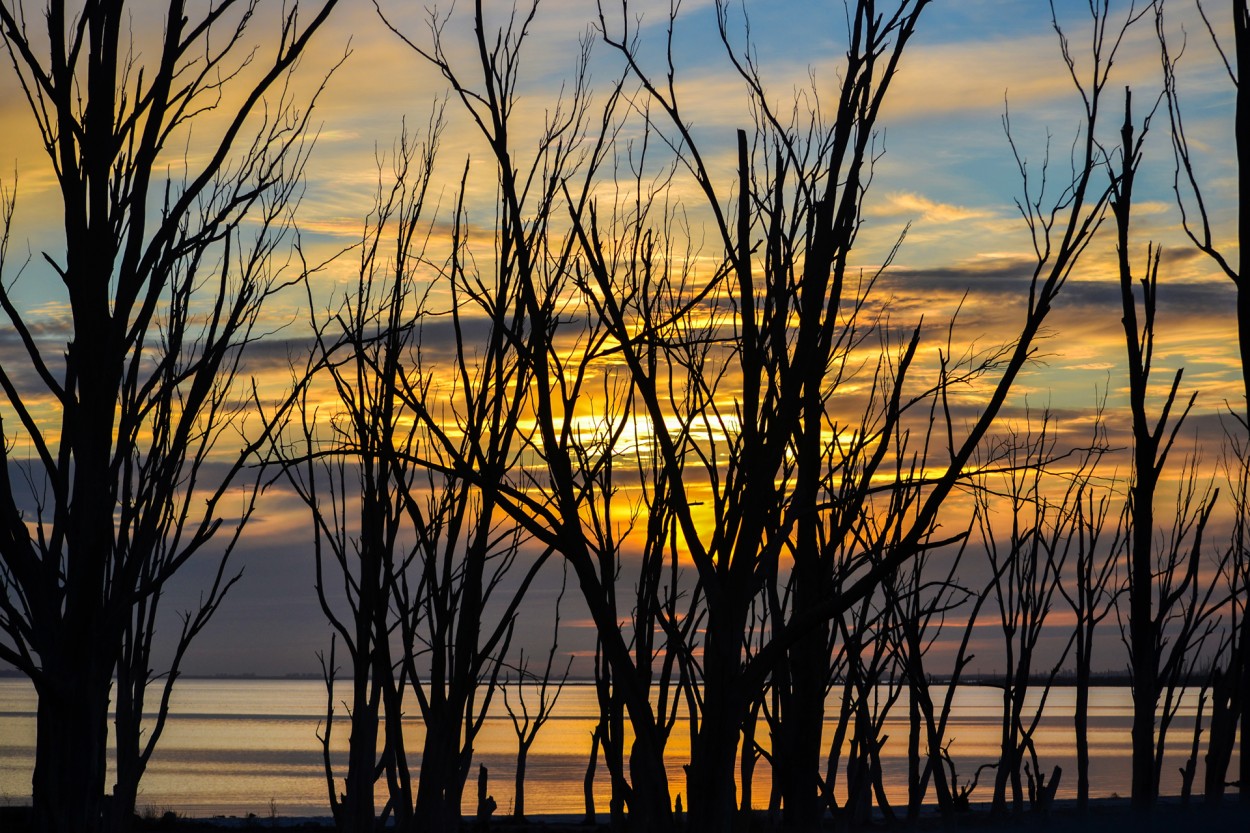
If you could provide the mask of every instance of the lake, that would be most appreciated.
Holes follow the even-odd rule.
[[[142,785],[139,809],[172,810],[192,816],[270,814],[298,816],[328,816],[328,800],[317,733],[324,718],[325,688],[316,680],[183,679],[175,689],[173,711]],[[529,815],[583,813],[582,786],[597,708],[593,687],[570,682],[529,755],[526,796]],[[1094,797],[1129,794],[1130,689],[1123,687],[1099,687],[1092,691],[1090,712],[1091,792]],[[28,804],[35,743],[35,699],[33,689],[24,679],[0,678],[0,804]],[[948,738],[961,781],[970,778],[977,766],[997,758],[1001,691],[991,687],[962,686],[956,693]],[[1064,768],[1058,797],[1075,795],[1074,689],[1058,687],[1051,691],[1044,718],[1035,737],[1041,763],[1047,774],[1057,764]],[[476,745],[472,782],[478,762],[487,765],[500,814],[511,812],[517,737],[498,696]],[[895,802],[905,802],[906,696],[892,708],[883,763],[888,791]],[[1180,792],[1179,770],[1190,747],[1197,694],[1191,691],[1182,701],[1181,713],[1171,731],[1168,756],[1163,769],[1163,794]],[[670,744],[670,778],[673,791],[684,793],[683,764],[689,747],[684,726],[677,726]],[[756,801],[767,805],[770,770],[761,760],[753,783]],[[607,811],[607,771],[599,765],[597,787],[599,812]],[[972,801],[988,801],[992,790],[992,772],[986,771]],[[336,719],[333,748],[345,750],[348,724]],[[408,748],[419,750],[420,729],[414,720]],[[475,782],[466,786],[466,813],[476,801]]]

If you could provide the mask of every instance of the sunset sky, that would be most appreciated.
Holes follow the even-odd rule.
[[[880,263],[906,224],[911,228],[882,289],[894,297],[893,318],[901,324],[924,315],[940,329],[961,302],[960,331],[982,343],[1006,342],[1020,318],[1032,256],[1028,235],[1015,204],[1022,186],[1002,124],[1007,111],[1017,146],[1035,176],[1048,147],[1056,183],[1067,173],[1070,146],[1080,126],[1080,101],[1065,68],[1047,4],[1039,0],[938,0],[928,8],[907,51],[883,116],[883,150],[866,205],[857,261],[867,270]],[[419,137],[446,82],[384,25],[372,2],[344,0],[298,70],[299,85],[308,90],[345,55],[318,102],[312,122],[320,127],[297,220],[305,250],[315,262],[356,243],[378,181],[378,159],[391,153],[403,123]],[[1148,239],[1164,246],[1156,378],[1185,367],[1185,390],[1201,392],[1189,435],[1219,436],[1219,414],[1239,401],[1232,284],[1184,238],[1172,189],[1173,163],[1165,104],[1152,121],[1135,209],[1136,259],[1143,262]],[[246,574],[186,662],[189,673],[304,673],[317,671],[316,652],[327,647],[330,634],[314,595],[307,509],[277,486],[263,502],[236,555]],[[1063,292],[1043,346],[1044,360],[1017,385],[1014,411],[1050,406],[1080,434],[1102,390],[1113,413],[1122,399],[1123,336],[1108,226]],[[0,69],[0,180],[8,190],[17,177],[17,211],[3,281],[15,281],[22,309],[50,346],[65,343],[67,316],[58,285],[38,253],[63,249],[54,181],[12,69]],[[1189,135],[1223,251],[1235,254],[1236,190],[1233,161],[1233,86],[1192,0],[1166,0],[1166,20],[1172,50],[1188,40],[1178,71]],[[745,91],[724,54],[711,0],[685,0],[676,27],[678,96],[696,138],[717,167],[723,205],[733,196],[734,130],[751,126]],[[842,3],[805,0],[747,0],[751,43],[776,102],[788,102],[811,85],[831,98],[845,30]],[[535,132],[574,69],[579,37],[593,37],[594,4],[585,0],[542,0],[524,53],[515,145],[524,149],[526,128]],[[450,218],[460,172],[470,159],[467,206],[470,220],[488,228],[494,217],[494,167],[478,134],[455,99],[449,100],[435,179],[440,216]],[[1118,143],[1125,85],[1133,88],[1134,118],[1139,125],[1161,92],[1161,69],[1152,16],[1132,27],[1116,59],[1100,135],[1110,145]],[[288,347],[302,344],[308,313],[304,297],[296,291],[270,306],[271,349],[257,350],[249,369],[275,388],[286,382]],[[667,1],[630,2],[629,15],[638,17],[642,65],[662,75]],[[461,2],[443,30],[450,58],[472,72],[471,3]],[[1057,12],[1078,60],[1088,60],[1088,4],[1083,0],[1056,0]],[[378,0],[392,24],[417,43],[428,43],[427,14],[420,3]],[[599,43],[590,62],[591,87],[601,99],[621,72],[619,55]],[[593,634],[572,591],[565,607],[569,650],[593,649]],[[354,273],[351,254],[327,265],[313,285],[326,299]],[[193,599],[202,577],[192,568],[166,602],[172,611]],[[0,327],[0,361],[8,368],[26,361],[8,325]],[[538,590],[534,610],[549,610],[560,572],[552,569]],[[1208,3],[1220,35],[1231,44],[1225,4]],[[742,4],[733,2],[730,26],[739,47],[745,42]],[[264,3],[257,31],[271,23],[278,3]],[[494,20],[503,21],[510,5],[487,2]],[[697,206],[700,197],[679,177],[676,187]],[[546,638],[546,612],[533,627],[534,639]],[[1127,15],[1128,3],[1114,2],[1113,22]],[[150,21],[135,21],[137,43]],[[619,9],[608,14],[609,27],[620,24]],[[1122,437],[1127,425],[1113,423],[1112,434]],[[33,256],[18,278],[27,249]]]

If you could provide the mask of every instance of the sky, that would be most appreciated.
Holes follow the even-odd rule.
[[[1020,285],[1030,257],[1029,240],[1016,205],[1022,184],[1003,125],[1008,112],[1015,144],[1035,177],[1046,154],[1061,175],[1079,125],[1080,103],[1064,65],[1047,4],[1038,0],[936,0],[926,11],[907,51],[881,121],[883,154],[876,166],[857,255],[866,269],[880,263],[905,226],[911,226],[885,282],[896,320],[945,320],[958,306],[961,330],[985,341],[1004,340],[1021,313]],[[448,88],[443,78],[385,25],[373,3],[344,0],[298,69],[296,89],[309,93],[330,72],[312,116],[318,134],[297,219],[309,260],[322,261],[357,242],[375,190],[404,125],[419,137]],[[308,512],[279,484],[266,495],[235,556],[245,576],[186,660],[190,673],[312,674],[330,633],[314,596]],[[1162,379],[1183,365],[1186,389],[1201,392],[1192,430],[1217,436],[1224,403],[1238,401],[1231,284],[1184,237],[1172,187],[1174,171],[1165,108],[1153,116],[1135,210],[1137,240],[1164,246],[1157,372]],[[1110,235],[1101,236],[1073,278],[1050,322],[1043,360],[1021,380],[1012,408],[1050,406],[1079,431],[1104,390],[1111,405],[1122,400],[1122,335]],[[0,68],[0,183],[17,190],[17,211],[2,280],[13,283],[23,312],[53,345],[65,330],[64,304],[37,253],[60,248],[55,186],[11,70]],[[1178,72],[1187,126],[1222,248],[1235,253],[1236,204],[1232,136],[1234,88],[1191,0],[1166,0],[1165,19],[1172,45],[1187,42]],[[749,39],[773,99],[783,108],[812,87],[832,96],[845,30],[841,3],[754,0],[731,4],[730,27],[738,49]],[[682,2],[674,33],[678,95],[694,135],[709,158],[725,204],[733,191],[733,131],[750,125],[747,97],[717,38],[714,5],[706,0]],[[594,5],[584,0],[542,0],[524,50],[514,133],[517,148],[536,132],[574,71],[580,38],[593,38]],[[449,216],[461,170],[470,165],[466,206],[470,221],[488,227],[494,218],[494,167],[478,134],[455,99],[448,101],[433,187],[442,216]],[[1154,106],[1162,89],[1158,45],[1150,18],[1130,29],[1115,63],[1110,90],[1131,86],[1137,121]],[[473,55],[467,3],[430,10],[419,3],[378,0],[389,23],[417,43],[429,43],[429,14],[449,14],[444,31],[449,59],[467,67]],[[284,384],[288,344],[297,342],[308,313],[306,297],[292,292],[266,308],[275,335],[269,349],[257,351],[249,369],[274,387]],[[630,2],[644,67],[661,74],[668,2]],[[1056,0],[1058,17],[1080,62],[1090,37],[1085,0]],[[596,43],[587,73],[599,101],[621,71],[619,56]],[[352,275],[351,253],[330,262],[314,280],[314,293],[328,301]],[[584,614],[572,593],[565,603],[569,649],[585,652],[594,642]],[[208,565],[190,565],[165,602],[171,611],[195,598]],[[539,582],[533,610],[550,611],[560,582],[558,569]],[[1121,120],[1122,94],[1109,95],[1102,139],[1113,144]],[[23,362],[8,326],[0,327],[0,362]],[[277,4],[265,2],[254,28],[261,46]],[[153,21],[136,12],[136,39],[141,45]],[[1211,8],[1219,34],[1230,40],[1222,5]],[[510,4],[486,3],[491,20],[503,21]],[[534,647],[547,635],[546,621],[528,629]],[[210,133],[221,114],[208,112],[201,121]],[[621,10],[610,3],[609,27],[619,26]],[[698,202],[689,183],[678,181],[679,192]],[[1115,2],[1112,19],[1126,15],[1128,4]]]

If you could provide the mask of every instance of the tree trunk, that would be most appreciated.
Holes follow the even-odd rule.
[[[783,800],[783,824],[789,828],[807,830],[817,828],[824,814],[818,776],[822,754],[822,734],[824,722],[828,653],[828,627],[820,626],[805,635],[791,649],[789,663],[791,688],[783,700],[782,731],[783,747],[774,751],[774,757],[785,761],[778,774],[783,780],[781,788]],[[802,608],[798,604],[796,594],[796,616]]]
[[[692,747],[690,768],[687,784],[689,803],[689,830],[729,831],[733,829],[736,809],[736,796],[734,770],[738,749],[737,731],[730,734],[721,718],[725,711],[723,704],[712,704],[705,700],[704,722]],[[714,706],[710,712],[706,707],[710,705]]]
[[[347,772],[343,801],[340,807],[341,818],[337,821],[344,833],[369,833],[374,828],[375,814],[374,794],[379,720],[379,690],[370,684],[367,662],[363,669],[358,668],[353,684],[353,708],[351,715]]]
[[[444,720],[427,720],[425,744],[422,751],[421,768],[414,817],[416,830],[420,833],[454,833],[459,830],[461,821],[461,807],[464,784],[468,769],[461,748],[458,711],[450,710],[450,714]]]
[[[585,809],[584,824],[593,826],[596,822],[596,811],[594,791],[594,785],[602,728],[601,722],[592,733],[592,742],[583,784],[584,803]]]
[[[907,752],[907,774],[908,796],[907,818],[910,824],[918,818],[925,791],[921,776],[920,753],[921,717],[916,688],[914,685],[909,693]]]
[[[38,833],[92,833],[103,828],[110,676],[99,657],[84,657],[80,666],[67,668],[59,676],[54,667],[49,677],[66,679],[61,686],[50,680],[39,691],[35,764],[32,783],[32,829]]]
[[[1157,670],[1155,652],[1155,630],[1152,613],[1152,547],[1153,513],[1151,504],[1154,496],[1153,453],[1144,459],[1139,455],[1136,471],[1138,481],[1133,491],[1133,543],[1130,592],[1129,637],[1133,685],[1132,693],[1133,715],[1131,730],[1131,798],[1133,807],[1141,812],[1153,806],[1155,796],[1154,762],[1155,744],[1155,712],[1158,696]]]
[[[522,740],[518,746],[515,773],[513,817],[520,822],[525,819],[525,783],[527,759],[530,745]]]
[[[1077,777],[1077,808],[1079,813],[1083,814],[1087,812],[1089,799],[1089,754],[1088,721],[1090,679],[1091,672],[1090,663],[1083,634],[1077,634],[1076,683],[1074,719]],[[1083,629],[1083,624],[1078,621],[1078,628]]]
[[[744,715],[739,688],[738,642],[728,634],[742,633],[723,619],[719,624],[710,618],[705,654],[704,701],[698,733],[692,741],[687,783],[688,797],[688,829],[695,831],[729,831],[733,829],[736,810],[736,794],[734,774],[738,752],[739,728]]]
[[[755,750],[755,736],[758,724],[759,706],[758,700],[751,708],[744,721],[742,731],[742,745],[740,769],[740,777],[741,791],[739,807],[740,813],[747,815],[751,813],[753,801],[753,776],[758,755]]]

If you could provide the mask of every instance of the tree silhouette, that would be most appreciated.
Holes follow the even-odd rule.
[[[1200,488],[1192,467],[1180,486],[1170,531],[1156,544],[1155,499],[1161,477],[1181,427],[1196,401],[1196,392],[1183,401],[1173,419],[1184,368],[1176,369],[1156,418],[1147,413],[1150,376],[1153,369],[1160,251],[1151,245],[1145,260],[1145,274],[1136,279],[1129,250],[1134,185],[1149,121],[1138,134],[1131,115],[1131,94],[1126,91],[1124,120],[1121,132],[1124,161],[1114,176],[1112,208],[1115,218],[1122,320],[1127,355],[1133,438],[1133,467],[1126,512],[1127,604],[1126,640],[1133,685],[1132,760],[1132,805],[1143,811],[1157,799],[1166,733],[1176,708],[1174,697],[1214,627],[1210,622],[1218,606],[1211,604],[1217,580],[1202,576],[1200,569],[1205,552],[1204,534],[1219,492]],[[1134,284],[1140,282],[1141,302],[1134,293]],[[1224,566],[1217,563],[1216,577]]]
[[[973,454],[990,432],[1015,380],[1034,354],[1034,339],[1103,214],[1107,191],[1091,184],[1104,156],[1095,136],[1097,105],[1087,112],[1070,184],[1048,209],[1035,191],[1021,203],[1038,255],[1017,340],[998,350],[944,357],[931,384],[910,381],[921,329],[895,333],[865,312],[873,281],[852,282],[851,262],[872,162],[875,123],[901,56],[926,4],[900,3],[882,11],[874,3],[857,3],[848,12],[850,51],[837,85],[839,106],[826,122],[808,113],[789,126],[774,115],[750,58],[736,62],[757,117],[754,142],[740,132],[734,201],[723,198],[680,106],[670,24],[667,75],[651,76],[642,64],[627,9],[612,25],[600,14],[605,40],[619,53],[644,93],[635,107],[659,133],[704,199],[719,250],[715,275],[687,288],[680,305],[659,312],[644,305],[649,285],[629,282],[632,274],[656,279],[652,270],[621,268],[611,234],[618,224],[588,204],[573,219],[591,275],[588,301],[610,332],[632,377],[636,407],[648,416],[673,490],[671,510],[706,603],[705,628],[699,647],[699,723],[688,772],[689,821],[694,828],[728,828],[732,823],[739,728],[783,659],[789,666],[790,702],[774,740],[774,760],[784,760],[794,781],[783,787],[789,822],[807,824],[821,811],[817,769],[829,664],[829,622],[850,630],[849,614],[873,595],[882,581],[921,552],[960,540],[935,538],[935,520],[948,495],[966,479]],[[879,338],[880,353],[865,378],[872,395],[862,414],[837,414],[832,392],[846,377],[838,355],[862,339]],[[748,654],[744,649],[753,601],[772,581],[791,582],[784,620],[773,615],[770,641]],[[974,423],[956,428],[946,395],[952,386],[981,380],[986,387]],[[697,515],[693,484],[711,484],[711,518]],[[932,473],[919,482],[896,460],[913,458]],[[913,434],[906,418],[932,412],[937,419]],[[643,360],[643,349],[660,343],[659,365]],[[857,726],[867,730],[875,720],[859,707]],[[876,751],[861,731],[867,765]],[[688,379],[678,398],[669,379]],[[675,430],[690,424],[704,428],[698,435]]]
[[[508,693],[512,683],[506,678],[501,686],[504,705],[517,738],[513,815],[516,820],[525,820],[525,783],[528,755],[540,731],[550,719],[568,678],[573,659],[571,655],[559,679],[553,677],[553,668],[559,645],[560,614],[559,610],[566,586],[563,582],[556,602],[551,641],[544,666],[540,673],[530,671],[528,661],[522,654],[513,670],[516,674],[515,695],[511,700]],[[526,695],[526,687],[536,687],[537,703]]]
[[[1240,84],[1241,70],[1250,65],[1250,6],[1240,0],[1231,3],[1232,45],[1220,41],[1218,19],[1214,22],[1201,1],[1196,2],[1197,11],[1235,90],[1234,137],[1235,176],[1239,207],[1235,233],[1236,256],[1230,253],[1231,246],[1218,240],[1217,217],[1212,216],[1205,194],[1210,185],[1201,177],[1197,143],[1192,146],[1186,130],[1178,78],[1181,55],[1170,48],[1165,25],[1165,4],[1161,1],[1154,6],[1175,165],[1173,188],[1181,212],[1183,229],[1196,248],[1206,255],[1236,287],[1235,306],[1244,401],[1229,409],[1240,428],[1239,436],[1230,437],[1228,451],[1242,462],[1229,471],[1236,516],[1229,560],[1233,611],[1227,651],[1227,668],[1221,672],[1213,703],[1219,726],[1212,724],[1212,754],[1208,760],[1206,796],[1216,802],[1223,795],[1231,743],[1215,738],[1230,738],[1235,725],[1240,724],[1238,792],[1242,803],[1250,803],[1250,698],[1233,694],[1250,690],[1250,618],[1245,615],[1244,599],[1250,596],[1250,554],[1244,536],[1246,513],[1244,464],[1250,427],[1250,277],[1250,212],[1244,208],[1250,204],[1250,95]]]
[[[381,816],[393,815],[401,830],[411,823],[413,800],[402,727],[406,664],[396,653],[397,616],[403,614],[399,587],[421,554],[420,537],[406,523],[406,497],[417,490],[418,471],[398,455],[420,439],[395,396],[418,334],[413,327],[421,294],[413,279],[414,266],[425,258],[419,233],[438,146],[439,122],[433,118],[425,141],[418,143],[404,131],[391,160],[389,182],[380,164],[378,189],[360,241],[357,278],[322,322],[313,317],[314,347],[300,375],[304,380],[297,406],[299,445],[290,438],[275,438],[273,448],[286,481],[311,510],[317,598],[335,634],[329,661],[324,663],[328,703],[322,739],[331,809],[340,830],[372,831],[378,823],[375,795],[378,780],[386,778],[390,798]],[[340,794],[329,754],[334,721],[336,645],[341,640],[350,676],[348,756],[343,788]],[[317,309],[310,292],[309,309]],[[322,393],[327,385],[334,397]]]
[[[159,738],[184,653],[218,608],[234,579],[227,560],[253,507],[254,486],[244,482],[245,465],[264,438],[237,439],[236,419],[247,405],[238,383],[246,346],[257,338],[256,320],[265,300],[291,280],[281,258],[309,146],[305,130],[311,105],[300,109],[288,84],[291,70],[336,3],[315,3],[310,17],[297,2],[282,10],[275,39],[266,47],[249,47],[255,4],[226,0],[190,16],[182,1],[168,4],[156,49],[137,50],[126,3],[91,3],[72,8],[57,0],[40,13],[47,31],[35,32],[21,3],[0,2],[0,30],[43,144],[61,201],[64,249],[42,255],[71,320],[63,343],[49,344],[36,335],[36,323],[18,309],[10,276],[0,283],[0,304],[25,349],[33,374],[19,376],[15,367],[0,368],[9,422],[0,453],[0,631],[0,656],[31,677],[39,697],[33,791],[36,830],[88,831],[129,825],[140,778]],[[147,687],[161,676],[151,667],[160,598],[171,578],[200,553],[218,564],[198,604],[183,614],[152,726],[143,722]],[[116,676],[117,778],[110,812],[105,803],[110,690]],[[232,105],[212,135],[204,115],[228,97]],[[60,413],[51,423],[35,413],[39,397],[49,397]],[[182,155],[195,125],[196,162]],[[4,215],[6,247],[13,214],[12,191]]]

